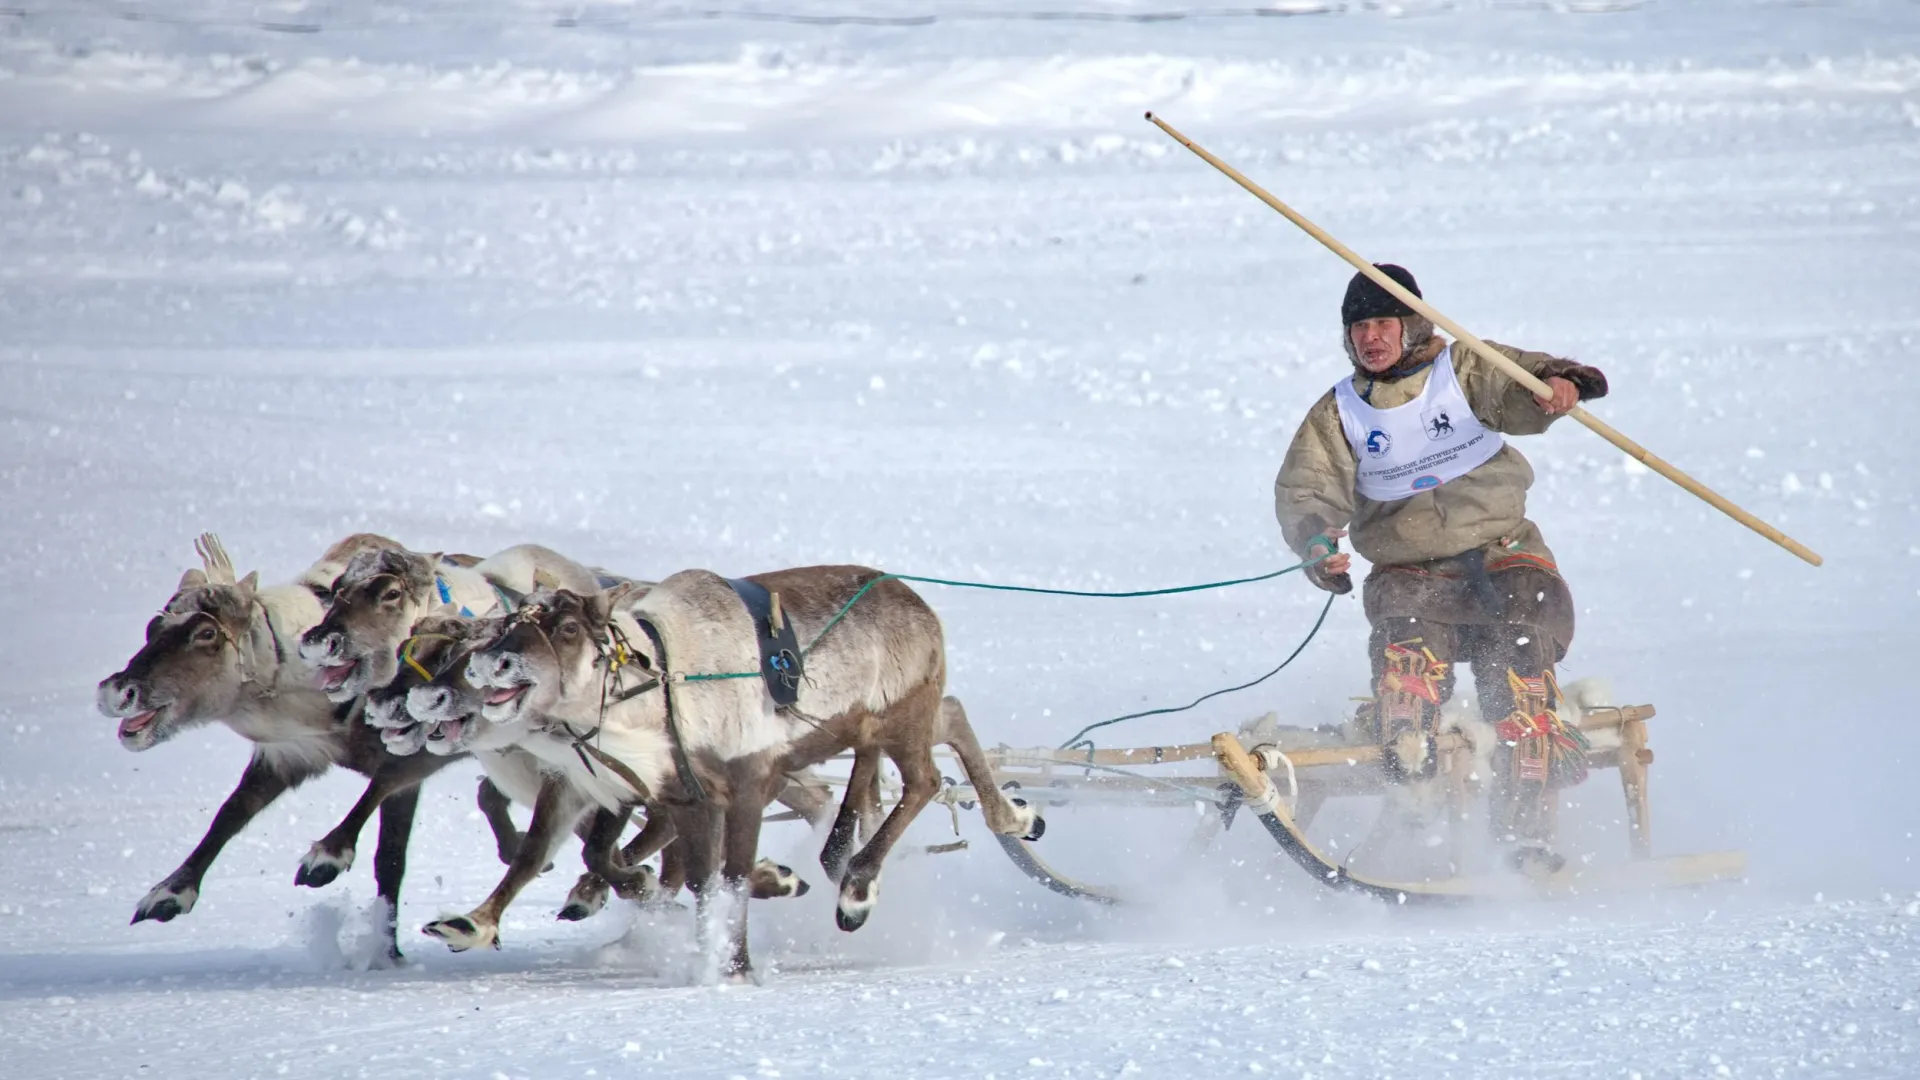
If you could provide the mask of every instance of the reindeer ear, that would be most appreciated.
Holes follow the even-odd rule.
[[[559,589],[559,582],[553,575],[543,568],[534,568],[532,579],[535,589],[555,590]]]
[[[591,618],[596,624],[604,624],[610,622],[612,614],[624,607],[633,599],[631,583],[624,582],[598,592],[588,598],[588,611]]]
[[[176,590],[176,594],[191,589],[203,587],[208,583],[207,574],[198,568],[186,571],[181,578]]]
[[[441,565],[442,557],[438,552],[423,556],[401,551],[393,554],[399,575],[410,590],[427,590],[433,588],[437,575],[436,567]]]
[[[257,593],[258,585],[258,571],[253,571],[237,583],[237,588],[243,602],[251,603]]]

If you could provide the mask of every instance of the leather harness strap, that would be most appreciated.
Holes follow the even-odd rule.
[[[708,802],[708,796],[691,766],[677,720],[671,681],[666,675],[670,670],[670,663],[663,638],[652,622],[640,617],[636,622],[652,644],[665,710],[666,726],[670,741],[677,775],[682,787],[698,802]]]
[[[754,626],[759,652],[759,669],[766,687],[776,706],[786,709],[797,702],[804,673],[803,657],[792,622],[780,609],[778,596],[756,582],[745,579],[725,579],[746,607]]]

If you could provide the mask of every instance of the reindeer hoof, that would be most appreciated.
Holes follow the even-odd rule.
[[[130,925],[149,920],[167,922],[184,913],[186,909],[173,899],[169,898],[158,902],[149,907],[137,908]]]
[[[802,896],[809,891],[809,885],[790,868],[767,859],[761,859],[749,874],[749,893],[752,899],[766,899]]]
[[[192,886],[176,889],[163,882],[148,893],[137,906],[130,925],[149,920],[161,922],[167,922],[192,910],[197,900],[197,888]]]
[[[877,902],[877,881],[864,884],[846,884],[842,889],[836,911],[836,924],[841,931],[850,932],[859,930],[868,920]]]
[[[609,886],[605,880],[592,873],[582,874],[568,893],[565,904],[556,917],[562,921],[578,922],[588,918],[602,910],[608,898]]]
[[[316,842],[302,860],[296,873],[295,882],[297,886],[317,888],[326,886],[351,869],[355,853],[353,847],[337,853],[328,851],[322,844]]]
[[[1014,798],[1009,801],[1017,808],[1023,812],[1023,816],[1028,818],[1026,830],[1021,839],[1029,842],[1038,840],[1044,835],[1046,828],[1046,822],[1037,810],[1031,809],[1026,800],[1019,798]]]
[[[489,945],[496,949],[500,948],[497,927],[482,928],[467,916],[456,916],[433,921],[421,929],[423,933],[441,939],[453,952],[463,952],[473,948]]]

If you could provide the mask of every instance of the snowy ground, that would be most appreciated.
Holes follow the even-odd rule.
[[[0,10],[0,672],[0,1056],[8,1076],[1088,1076],[1911,1075],[1920,1069],[1920,932],[1909,639],[1920,604],[1920,511],[1901,411],[1920,384],[1920,6],[1902,2],[1283,4],[1298,17],[1123,2],[634,4],[17,0]],[[1569,676],[1609,675],[1624,701],[1656,703],[1655,828],[1660,850],[1749,849],[1751,882],[1692,895],[1444,914],[1386,912],[1320,894],[1243,826],[1198,860],[1179,855],[1183,815],[1056,812],[1044,846],[1066,870],[1134,889],[1139,906],[1101,913],[1036,890],[964,823],[973,851],[899,863],[868,929],[834,932],[824,893],[754,912],[764,988],[686,988],[679,925],[615,909],[583,925],[554,924],[570,857],[509,914],[502,953],[453,957],[409,928],[479,900],[496,876],[463,770],[429,785],[401,919],[410,967],[358,972],[371,867],[318,894],[291,886],[295,861],[350,803],[358,785],[332,776],[286,798],[227,850],[189,917],[128,927],[132,904],[191,848],[247,753],[221,729],[130,756],[90,703],[210,528],[267,580],[292,574],[339,534],[371,528],[419,547],[481,552],[528,539],[637,575],[856,560],[904,572],[1099,589],[1185,583],[1283,566],[1270,515],[1271,475],[1303,410],[1338,374],[1340,263],[1139,119],[1154,108],[1364,253],[1414,267],[1430,299],[1484,336],[1582,358],[1614,380],[1599,414],[1828,556],[1809,569],[1570,427],[1523,444],[1539,473],[1532,504],[1583,606]],[[1190,697],[1265,670],[1304,634],[1321,597],[1293,578],[1244,590],[1134,605],[928,590],[950,630],[953,682],[989,741],[1051,745],[1090,720]],[[1348,600],[1299,664],[1268,688],[1113,735],[1108,743],[1194,740],[1267,710],[1322,723],[1364,689],[1363,618]],[[1573,829],[1607,859],[1622,856],[1616,781],[1604,774],[1580,791]],[[815,844],[796,830],[767,840],[804,871]]]

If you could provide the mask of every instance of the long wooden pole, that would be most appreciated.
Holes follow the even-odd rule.
[[[1457,324],[1219,158],[1199,146],[1149,111],[1145,117],[1182,145],[1253,194],[1410,307],[1427,318],[1537,395],[1550,398],[1551,392],[1541,380]],[[1822,557],[1776,528],[1763,521],[1649,451],[1577,405],[1568,414],[1630,456],[1737,521],[1815,566],[1823,565]]]

